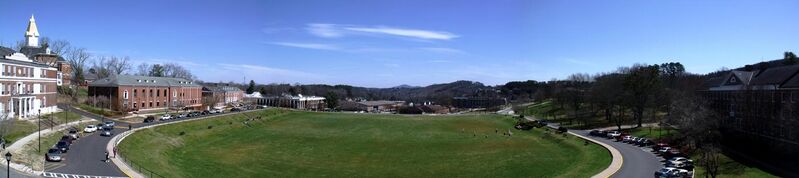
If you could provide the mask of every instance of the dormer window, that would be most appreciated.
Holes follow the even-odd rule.
[[[139,79],[137,79],[137,82],[141,83],[141,80]]]

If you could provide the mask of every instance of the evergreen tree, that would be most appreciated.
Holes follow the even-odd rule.
[[[251,80],[249,83],[248,88],[247,86],[246,92],[247,94],[251,94],[255,92],[255,84],[254,80]]]

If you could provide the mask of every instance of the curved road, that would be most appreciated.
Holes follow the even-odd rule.
[[[624,178],[654,177],[654,172],[663,167],[662,162],[661,164],[662,159],[650,151],[653,150],[649,147],[640,147],[626,143],[618,142],[606,138],[590,136],[586,130],[572,130],[573,133],[591,138],[609,145],[619,150],[623,157],[623,163],[621,169],[613,175],[613,177]]]

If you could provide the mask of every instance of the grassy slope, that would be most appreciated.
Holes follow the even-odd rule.
[[[493,133],[495,129],[506,130],[512,126],[513,120],[507,117],[491,115],[477,115],[450,117],[339,114],[323,113],[304,113],[271,110],[258,112],[262,115],[270,115],[265,121],[254,121],[254,127],[247,127],[241,124],[241,115],[166,126],[141,131],[127,138],[120,147],[121,153],[134,161],[167,177],[293,177],[301,176],[369,177],[464,177],[587,177],[604,169],[610,163],[610,157],[606,150],[597,145],[583,145],[582,141],[572,137],[555,136],[538,129],[524,132],[515,130],[512,138]],[[186,131],[186,135],[178,136],[180,131]],[[213,128],[207,129],[210,124]]]

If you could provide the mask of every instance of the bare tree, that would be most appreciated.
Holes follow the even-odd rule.
[[[7,144],[8,140],[6,140],[7,135],[10,134],[11,131],[14,127],[15,120],[14,118],[9,116],[8,112],[7,108],[5,112],[0,113],[0,144]]]
[[[194,80],[195,78],[191,72],[182,66],[178,64],[174,63],[168,63],[164,64],[164,76],[168,77],[181,78],[189,80]]]
[[[142,63],[137,66],[137,69],[135,74],[138,75],[145,76],[149,76],[149,75],[152,70],[152,66],[146,63]]]
[[[126,56],[122,57],[112,56],[109,57],[105,56],[100,56],[96,58],[96,59],[92,68],[96,71],[98,78],[103,78],[108,77],[112,75],[118,75],[122,74],[131,69],[130,57]]]
[[[85,78],[83,74],[87,66],[86,65],[87,60],[91,57],[91,54],[87,52],[86,48],[71,48],[71,49],[64,51],[63,58],[64,56],[72,69],[72,84],[78,84],[83,82]]]

